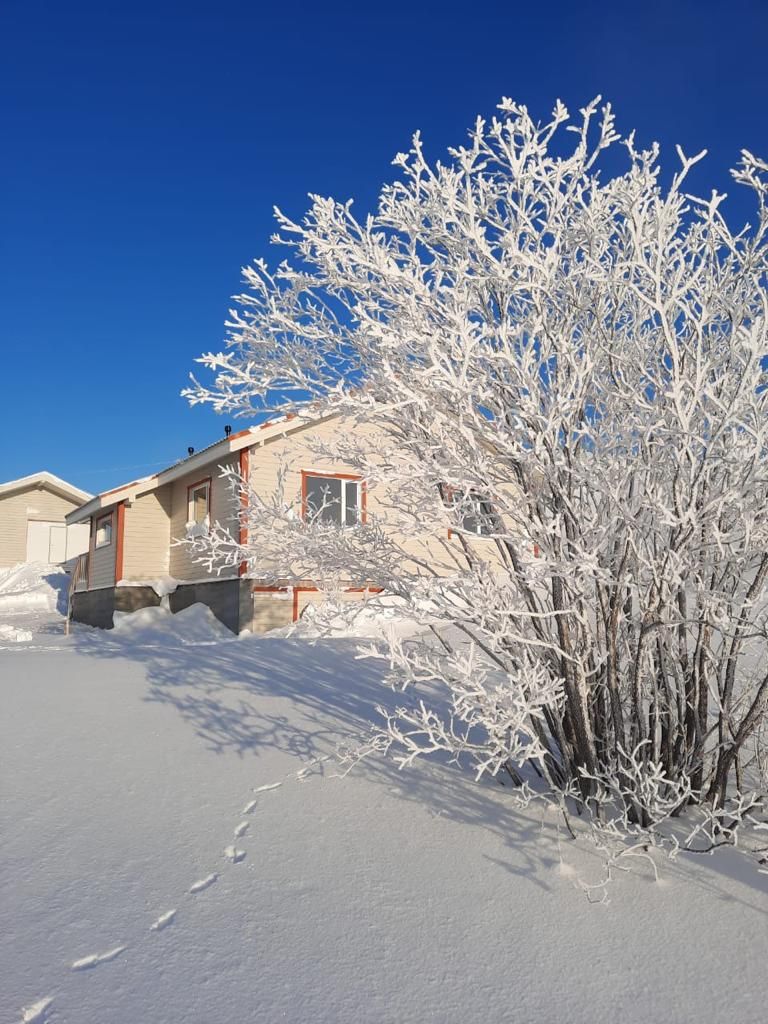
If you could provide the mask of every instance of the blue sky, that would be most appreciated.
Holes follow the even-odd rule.
[[[734,193],[726,173],[743,147],[768,157],[767,102],[768,2],[717,2],[519,2],[459,4],[391,1],[385,4],[212,2],[50,2],[2,0],[0,29],[0,481],[45,468],[93,492],[153,471],[219,436],[226,421],[178,397],[197,354],[221,346],[229,297],[239,289],[239,268],[256,256],[277,257],[268,244],[273,204],[299,217],[310,191],[355,200],[358,213],[373,204],[379,185],[392,175],[391,159],[420,127],[433,155],[461,139],[477,113],[490,114],[501,95],[511,95],[543,117],[558,96],[573,110],[599,92],[616,107],[620,131],[635,127],[642,143],[659,140],[672,160],[675,141],[692,153],[705,146],[710,152],[693,183]],[[728,204],[736,220],[749,214],[736,197]]]

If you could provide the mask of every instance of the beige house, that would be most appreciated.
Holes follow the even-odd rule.
[[[0,484],[0,568],[7,568],[22,562],[64,563],[86,551],[88,546],[88,527],[80,524],[66,525],[65,516],[90,499],[91,495],[48,472],[42,471],[19,479]]]
[[[152,476],[97,495],[67,516],[68,524],[87,524],[90,540],[88,552],[80,560],[74,576],[73,619],[108,629],[113,623],[113,613],[158,604],[161,599],[153,582],[171,576],[176,588],[168,595],[171,610],[175,612],[197,601],[207,604],[221,621],[235,632],[247,629],[258,633],[296,621],[307,605],[324,598],[311,580],[300,586],[265,585],[264,580],[289,576],[290,554],[279,550],[265,551],[258,569],[247,573],[245,564],[228,572],[211,571],[191,559],[188,549],[175,543],[216,522],[238,536],[241,544],[248,540],[239,522],[240,500],[221,476],[222,467],[231,467],[248,479],[253,490],[266,498],[275,493],[282,472],[286,496],[296,495],[296,515],[321,514],[343,525],[365,524],[369,515],[379,513],[383,495],[366,491],[365,483],[346,466],[325,461],[314,455],[314,442],[329,440],[344,426],[336,416],[311,419],[293,417],[272,421],[230,435]],[[342,593],[349,600],[365,599],[372,591],[366,580],[341,580]],[[444,554],[445,542],[433,547],[428,537],[419,543],[419,557],[435,565]]]

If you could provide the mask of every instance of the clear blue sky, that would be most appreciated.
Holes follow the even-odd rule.
[[[511,95],[543,117],[558,96],[573,110],[599,92],[616,106],[620,130],[637,127],[640,142],[660,141],[671,157],[674,141],[693,153],[706,145],[711,153],[694,182],[734,193],[726,174],[742,147],[768,158],[768,1],[564,2],[432,3],[392,0],[379,4],[233,2],[2,0],[0,21],[0,481],[45,468],[95,492],[150,472],[219,436],[225,422],[206,410],[188,408],[179,393],[198,353],[220,347],[230,296],[239,289],[239,267],[259,255],[275,258],[268,244],[273,203],[299,216],[311,191],[355,200],[358,213],[372,204],[393,156],[420,127],[434,155],[461,139],[477,113],[490,114],[501,95]],[[729,207],[743,217],[745,208],[734,199]]]

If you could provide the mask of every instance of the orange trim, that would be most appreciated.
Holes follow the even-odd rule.
[[[151,480],[158,478],[159,474],[155,474],[150,477],[138,479],[109,490],[100,493],[95,497],[102,498],[115,493],[134,486],[138,484],[147,483]]]
[[[325,472],[310,470],[301,470],[301,519],[306,522],[307,477],[315,477],[353,481],[357,481],[361,483],[360,492],[361,503],[360,512],[360,523],[364,526],[367,522],[367,483],[359,474],[352,474]]]
[[[125,521],[125,502],[121,502],[117,507],[116,541],[115,564],[115,585],[123,578],[124,539]]]
[[[282,419],[268,420],[259,425],[259,429],[265,429],[271,426],[277,425],[279,423],[284,421],[288,421],[296,418],[297,414],[295,413],[287,413]]]
[[[292,613],[292,620],[294,623],[298,621],[299,617],[299,592],[300,588],[294,587],[293,590]]]
[[[240,499],[240,516],[239,543],[242,548],[248,543],[248,531],[245,516],[248,506],[248,496],[246,492],[241,492]],[[249,479],[249,448],[240,449],[239,456],[239,471],[243,482],[247,483]],[[240,562],[238,573],[241,577],[245,575],[247,571],[247,561],[244,560]]]

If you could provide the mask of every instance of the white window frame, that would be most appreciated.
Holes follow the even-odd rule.
[[[114,512],[110,512],[96,518],[94,528],[94,549],[100,549],[112,545],[114,524],[113,521]],[[101,525],[109,522],[108,539],[99,541],[99,530]]]
[[[211,479],[205,479],[188,486],[187,491],[187,499],[188,507],[187,524],[204,525],[206,521],[210,522],[211,506]],[[206,510],[202,520],[198,522],[194,516],[194,495],[205,488],[206,500]]]
[[[339,512],[339,521],[331,525],[346,529],[358,527],[364,523],[366,512],[364,503],[365,499],[365,493],[362,478],[350,475],[327,473],[317,471],[305,470],[303,474],[304,487],[303,516],[305,520],[309,522],[306,484],[309,479],[322,480],[337,480],[341,482],[341,498],[338,506]],[[357,517],[355,523],[347,524],[346,519],[347,506],[346,502],[347,484],[354,484],[357,488]]]
[[[466,492],[448,485],[443,484],[439,486],[444,505],[448,508],[460,508],[462,515],[460,531],[472,537],[485,538],[492,537],[503,530],[499,515],[494,506],[492,501],[476,491],[472,490]],[[471,520],[475,520],[476,528],[472,530],[466,523]],[[483,504],[489,506],[489,510],[484,512],[480,508]],[[458,531],[456,527],[450,527],[449,533]]]

